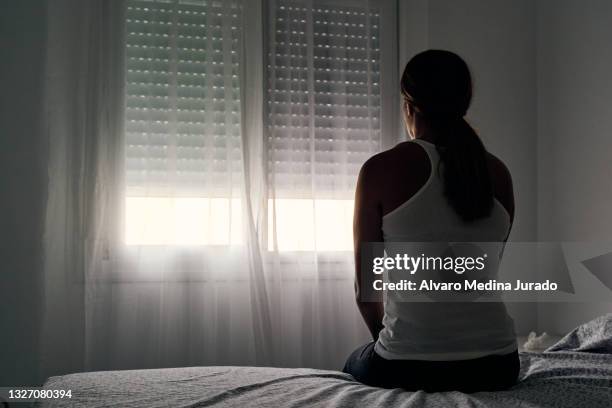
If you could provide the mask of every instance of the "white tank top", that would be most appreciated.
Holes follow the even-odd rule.
[[[400,297],[409,295],[397,291],[389,291],[385,293],[383,326],[374,350],[384,359],[401,359],[443,361],[472,359],[495,354],[507,354],[517,349],[513,320],[508,314],[503,302],[404,302]],[[413,142],[418,144],[426,151],[431,163],[431,174],[422,188],[411,198],[383,217],[382,226],[384,242],[501,242],[506,239],[510,226],[510,217],[505,209],[497,200],[489,217],[468,223],[462,220],[448,202],[443,193],[443,181],[440,176],[440,160],[435,145],[416,138]],[[500,244],[499,251],[504,249]]]

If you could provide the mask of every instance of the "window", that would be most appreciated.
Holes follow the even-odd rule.
[[[365,160],[381,148],[380,111],[381,107],[379,27],[380,15],[379,10],[362,5],[348,6],[326,2],[280,1],[273,2],[270,11],[268,69],[268,173],[274,205],[269,209],[269,246],[282,250],[352,250],[352,216],[354,188],[359,169]]]
[[[240,128],[240,112],[239,59],[241,8],[237,1],[159,0],[129,0],[127,8],[126,83],[126,208],[125,237],[128,244],[162,245],[185,244],[231,244],[240,240],[240,206],[238,190],[242,175],[242,162]]]
[[[242,37],[244,3],[239,0],[127,0],[126,180],[125,241],[133,245],[229,245],[243,243],[240,187],[244,181],[241,138],[241,108],[241,92],[249,92],[248,79],[240,78],[242,41],[259,41]],[[263,165],[267,168],[268,192],[267,246],[270,251],[346,251],[352,248],[353,193],[359,169],[365,160],[384,146],[385,100],[394,102],[381,77],[394,78],[393,59],[380,48],[385,31],[380,27],[381,13],[392,13],[391,1],[369,2],[346,0],[268,0],[264,43],[267,78],[262,102],[266,109]]]

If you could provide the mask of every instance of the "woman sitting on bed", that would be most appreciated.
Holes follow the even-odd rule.
[[[402,143],[369,159],[361,169],[356,194],[354,228],[357,304],[374,340],[355,350],[347,360],[344,371],[351,374],[359,381],[374,386],[432,391],[457,390],[467,392],[506,389],[517,381],[519,361],[513,323],[502,302],[401,302],[387,294],[384,301],[373,301],[362,294],[367,290],[363,285],[373,274],[361,266],[361,254],[366,242],[503,242],[507,239],[514,217],[514,201],[511,177],[506,167],[498,158],[487,152],[478,136],[464,118],[471,101],[472,87],[470,72],[465,62],[457,55],[447,51],[429,50],[415,56],[406,66],[401,82],[405,125],[412,140]]]

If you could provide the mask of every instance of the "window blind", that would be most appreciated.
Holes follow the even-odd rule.
[[[359,169],[365,160],[381,148],[380,25],[380,11],[362,1],[336,3],[332,1],[278,0],[271,2],[268,52],[268,163],[270,183],[276,196],[312,197],[316,191],[317,197],[352,198]]]
[[[185,0],[127,0],[126,62],[127,66],[126,103],[126,178],[128,195],[148,195],[223,196],[231,186],[239,182],[241,170],[239,59],[241,7],[239,1]]]

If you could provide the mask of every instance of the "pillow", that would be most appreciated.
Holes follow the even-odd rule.
[[[606,314],[584,324],[579,326],[573,330],[555,344],[547,349],[546,352],[555,351],[570,351],[612,354],[612,314]]]

